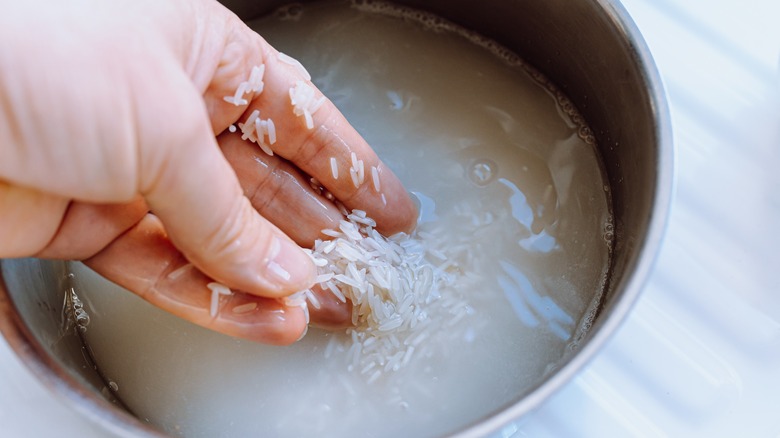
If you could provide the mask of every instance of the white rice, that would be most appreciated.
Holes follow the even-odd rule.
[[[275,125],[272,119],[268,118],[269,119],[266,119],[265,131],[268,137],[268,143],[271,145],[275,144],[277,139]]]
[[[306,295],[307,291],[304,290],[283,298],[282,300],[285,305],[290,306],[299,306],[306,303]]]
[[[365,180],[365,171],[364,164],[362,160],[358,160],[358,166],[356,167],[359,184],[363,184]]]
[[[330,157],[331,172],[334,180],[337,180],[338,178],[339,173],[338,169],[338,165],[337,161],[335,157]]]
[[[331,281],[328,281],[324,283],[327,287],[327,289],[333,293],[342,303],[346,303],[346,298],[338,287]]]
[[[309,130],[313,129],[314,125],[314,124],[311,112],[307,109],[304,109],[303,112],[306,126]]]
[[[210,310],[210,316],[213,318],[217,316],[219,309],[219,304],[220,296],[223,295],[228,296],[232,295],[232,291],[226,286],[216,282],[211,282],[207,284],[207,288],[211,291]]]
[[[242,133],[242,139],[247,140],[258,145],[264,152],[270,156],[274,155],[273,149],[269,146],[276,142],[276,132],[274,123],[271,118],[265,119],[260,118],[260,114],[259,110],[254,110],[247,118],[244,123],[239,123],[238,126]]]
[[[265,70],[265,64],[260,66],[255,66],[252,68],[248,82],[249,89],[255,93],[260,93],[264,90],[264,85],[263,78]]]
[[[365,180],[365,172],[364,163],[362,160],[358,160],[355,151],[350,153],[351,166],[349,170],[350,178],[355,188],[359,188],[363,184]]]
[[[255,302],[251,302],[243,304],[233,307],[232,312],[236,314],[242,314],[249,313],[257,309],[259,305]]]
[[[248,104],[248,100],[242,98],[240,99],[235,99],[235,97],[231,96],[224,96],[223,99],[227,102],[232,104],[236,106],[243,106]]]
[[[267,144],[263,143],[258,143],[259,147],[268,155],[273,157],[274,153],[273,151]]]
[[[294,66],[297,70],[307,81],[311,81],[311,76],[302,64],[296,59],[288,55],[281,52],[277,52],[277,57],[280,61],[286,64]]]
[[[348,214],[348,219],[356,223],[363,225],[368,225],[372,227],[376,227],[376,223],[373,219],[365,217],[361,217],[355,214]],[[374,240],[369,237],[368,239]]]
[[[327,236],[334,237],[340,237],[341,234],[337,231],[328,229],[325,229],[321,231],[321,233]]]
[[[303,115],[307,129],[313,129],[314,125],[313,116],[325,101],[324,95],[315,101],[315,89],[302,81],[297,81],[294,86],[289,89],[289,94],[294,114],[300,117]]]
[[[290,273],[283,268],[282,266],[275,262],[272,261],[267,264],[269,270],[276,275],[284,280],[289,280],[291,277]]]
[[[371,169],[371,173],[374,190],[378,193],[381,192],[381,187],[378,170],[376,166],[372,166]]]
[[[447,252],[451,245],[449,238],[435,240],[434,237],[447,234],[427,232],[425,240],[418,234],[409,235],[402,233],[386,238],[374,229],[376,223],[361,210],[353,210],[341,221],[337,230],[323,230],[322,233],[334,240],[317,240],[309,254],[318,267],[317,286],[324,292],[330,292],[341,302],[351,302],[353,327],[346,330],[344,336],[334,338],[324,351],[327,358],[343,350],[347,368],[364,376],[369,384],[376,381],[385,374],[395,372],[408,366],[418,357],[429,355],[428,346],[435,343],[424,341],[453,333],[455,329],[447,324],[450,319],[463,318],[474,313],[459,288],[466,280],[458,263],[441,264],[441,257],[429,257],[433,251],[439,256]],[[308,302],[315,305],[312,292],[307,292]]]
[[[351,152],[350,155],[351,162],[352,166],[352,168],[357,169],[358,165],[358,161],[357,156],[355,152]]]
[[[320,309],[321,305],[315,294],[310,290],[306,290],[306,297],[309,303],[316,309]]]
[[[283,298],[282,297],[281,302],[285,305],[291,307],[300,307],[304,313],[305,319],[307,326],[299,339],[299,340],[305,336],[308,330],[308,325],[310,322],[310,317],[307,300],[307,294],[311,294],[311,290],[304,290]]]
[[[248,100],[244,98],[245,94],[252,92],[256,95],[262,93],[264,86],[263,79],[265,68],[264,64],[260,66],[254,66],[250,73],[249,80],[240,82],[233,95],[223,97],[223,100],[236,106],[248,105]]]
[[[360,187],[360,183],[357,170],[353,167],[351,167],[350,170],[350,177],[352,181],[355,188],[359,188]]]
[[[325,274],[318,275],[315,281],[317,283],[323,283],[327,282],[334,277],[335,273],[330,272]]]
[[[244,123],[239,123],[238,126],[242,133],[242,140],[249,140],[254,143],[258,141],[255,132],[256,126],[254,122],[259,116],[259,110],[254,110],[247,118]]]
[[[275,155],[273,151],[270,147],[268,143],[272,143],[269,141],[267,144],[264,140],[266,136],[270,137],[268,127],[270,121],[271,125],[272,123],[271,119],[265,120],[258,118],[255,121],[255,135],[257,139],[257,144],[267,155],[271,156]]]
[[[176,280],[194,267],[191,263],[187,263],[172,271],[167,275],[167,279],[172,280]]]

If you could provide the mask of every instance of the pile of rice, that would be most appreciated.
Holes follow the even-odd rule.
[[[344,303],[348,301],[353,305],[352,320],[353,328],[346,329],[346,336],[333,336],[325,350],[325,356],[330,357],[339,352],[344,353],[348,370],[364,375],[368,383],[372,383],[387,373],[397,371],[408,365],[418,356],[431,356],[429,345],[437,344],[432,339],[455,334],[453,328],[464,318],[475,313],[462,293],[471,276],[465,276],[459,264],[435,248],[442,242],[434,234],[419,231],[411,235],[402,232],[387,239],[374,229],[376,223],[360,210],[354,210],[339,224],[339,230],[323,230],[333,240],[317,240],[309,253],[318,270],[317,287],[332,294]],[[301,305],[304,299],[309,306],[320,307],[317,298],[309,289],[290,297],[290,304]]]
[[[237,88],[234,94],[230,96],[224,96],[223,99],[227,102],[237,106],[248,105],[248,100],[243,97],[250,92],[257,94],[263,93],[264,85],[263,78],[265,70],[265,66],[263,65],[252,67],[248,81],[242,81]]]
[[[326,100],[325,96],[321,96],[320,98],[315,100],[315,91],[313,87],[304,82],[299,80],[295,84],[289,91],[290,100],[293,106],[293,111],[296,116],[303,116],[305,121],[306,127],[310,130],[314,128],[313,115],[321,106]]]

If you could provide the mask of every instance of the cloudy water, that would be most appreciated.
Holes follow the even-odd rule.
[[[528,67],[486,42],[432,18],[411,14],[403,21],[400,12],[364,3],[358,8],[342,2],[298,6],[250,24],[278,49],[300,60],[312,75],[314,83],[328,95],[418,199],[421,209],[419,228],[442,241],[441,251],[454,258],[467,281],[453,291],[468,302],[470,311],[455,323],[441,325],[447,336],[432,336],[427,354],[415,355],[407,366],[370,383],[359,370],[348,370],[344,351],[327,347],[334,334],[311,329],[305,339],[290,347],[264,346],[216,334],[168,315],[95,275],[81,264],[73,263],[74,284],[91,320],[86,336],[102,373],[115,384],[109,388],[140,417],[171,433],[189,436],[430,436],[455,431],[506,405],[537,385],[576,341],[578,330],[588,320],[605,282],[611,237],[608,194],[592,138],[571,104]]]

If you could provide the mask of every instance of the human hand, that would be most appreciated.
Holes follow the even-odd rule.
[[[0,37],[5,47],[0,52],[0,232],[0,257],[30,256],[83,259],[98,272],[174,314],[217,331],[269,343],[285,344],[297,340],[306,327],[303,312],[276,299],[311,286],[315,269],[296,243],[307,245],[342,217],[335,205],[309,188],[308,175],[313,176],[349,208],[362,208],[377,220],[379,229],[387,234],[412,228],[415,217],[414,206],[398,180],[328,100],[314,115],[314,130],[307,130],[303,119],[293,114],[288,91],[303,76],[296,68],[279,60],[274,49],[214,0],[112,1],[84,0],[66,3],[53,1],[3,2]],[[226,128],[243,120],[255,109],[275,122],[278,139],[271,157]],[[369,167],[378,166],[384,200],[368,183],[356,188],[346,174],[352,151]],[[248,106],[235,106],[225,101],[258,65],[265,65],[265,89],[258,95],[247,93]],[[205,285],[213,279],[236,290],[213,317],[210,312],[211,291]],[[333,304],[311,318],[336,325],[345,320],[346,309]],[[337,180],[331,176],[330,157],[335,157],[343,174]]]

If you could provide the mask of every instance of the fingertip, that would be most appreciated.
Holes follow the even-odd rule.
[[[377,173],[381,184],[371,183],[371,187],[360,190],[354,198],[348,200],[347,204],[348,208],[357,208],[366,211],[369,216],[377,222],[376,229],[386,235],[392,235],[401,232],[409,233],[413,231],[417,223],[418,213],[418,207],[415,200],[392,171],[381,162],[375,167],[382,170]],[[381,190],[376,190],[377,186],[381,187]]]
[[[313,263],[298,245],[256,211],[244,194],[232,169],[217,147],[215,138],[211,138],[198,143],[191,143],[190,152],[177,157],[176,165],[166,169],[146,198],[152,210],[161,219],[172,242],[196,267],[222,284],[257,296],[273,298],[284,296],[311,286],[316,275]],[[209,184],[203,184],[203,175],[210,175]]]
[[[385,210],[392,214],[383,214],[382,219],[377,221],[377,230],[386,235],[392,235],[400,232],[411,233],[416,226],[419,212],[416,204],[408,192],[402,188],[395,191],[391,195],[385,194],[386,205]]]
[[[209,246],[216,249],[192,255],[191,261],[202,270],[220,282],[253,295],[269,298],[281,298],[300,290],[308,289],[313,285],[316,277],[316,269],[310,257],[291,239],[252,209],[248,222],[240,225],[240,232],[227,232],[227,237],[218,237]],[[204,255],[209,258],[197,258]]]
[[[278,309],[273,312],[273,318],[265,319],[255,323],[251,321],[252,315],[246,315],[250,322],[245,324],[240,323],[241,315],[231,315],[231,321],[223,320],[214,325],[225,325],[221,331],[219,327],[211,327],[232,336],[270,345],[285,346],[293,344],[298,341],[306,334],[308,327],[305,312],[302,308],[297,306],[287,307],[280,304]]]
[[[287,296],[296,291],[308,289],[313,285],[317,274],[316,269],[310,257],[291,239],[277,230],[271,241],[269,251],[265,259],[264,272],[265,280],[277,284],[280,293],[271,295],[277,297]]]
[[[311,318],[311,325],[326,330],[340,330],[352,327],[352,315],[353,307],[351,302],[347,300],[342,301],[329,291],[316,286],[311,289],[317,300],[317,305],[308,306]]]

